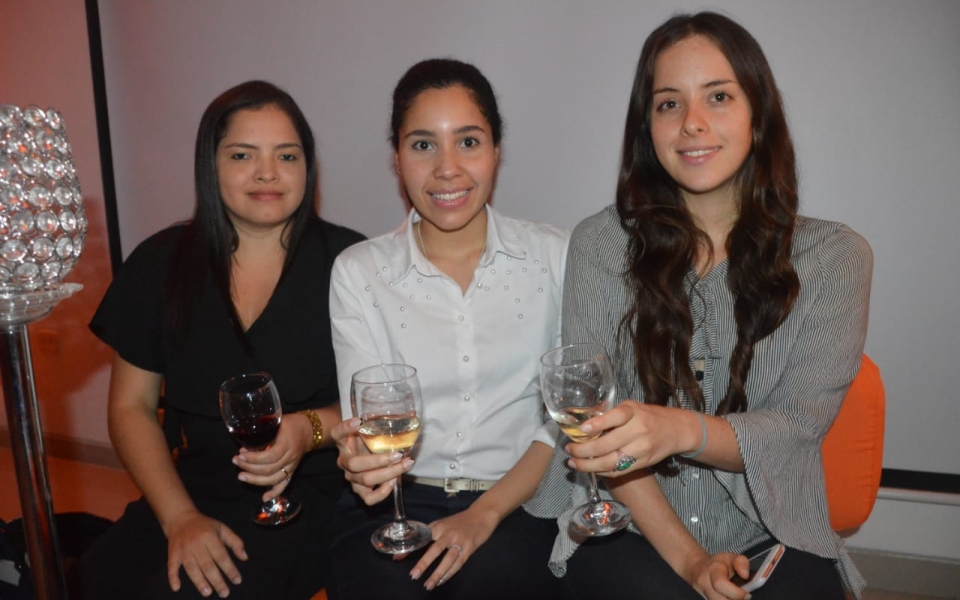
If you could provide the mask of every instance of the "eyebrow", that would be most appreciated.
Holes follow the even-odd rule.
[[[735,80],[729,79],[723,79],[711,81],[701,86],[701,89],[706,89],[722,85],[736,83]],[[679,93],[678,89],[670,87],[656,88],[652,93],[652,95],[671,92],[675,93]]]
[[[256,149],[258,150],[259,146],[245,142],[235,142],[222,147],[227,148]],[[279,144],[273,148],[276,149],[285,149],[292,148],[303,149],[300,143],[288,142],[286,143]]]
[[[404,140],[413,137],[425,137],[434,138],[437,136],[433,131],[420,129],[411,131],[403,137]],[[484,128],[478,125],[467,125],[453,130],[454,135],[460,135],[477,131],[484,132]]]

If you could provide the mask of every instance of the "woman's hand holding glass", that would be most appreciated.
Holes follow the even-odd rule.
[[[654,465],[672,455],[697,449],[701,439],[701,428],[695,412],[687,410],[640,403],[634,400],[624,400],[619,405],[602,415],[591,418],[581,425],[581,430],[596,436],[588,441],[578,444],[567,444],[566,451],[571,455],[570,466],[581,471],[602,474],[607,477],[619,477],[634,473],[639,469]],[[618,463],[622,465],[624,455],[635,460],[627,468],[617,469]]]
[[[350,483],[352,489],[369,507],[386,499],[391,493],[397,478],[413,467],[414,460],[400,452],[375,454],[370,452],[359,437],[359,431],[362,421],[356,417],[343,421],[332,428],[330,434],[339,451],[338,466],[344,471],[346,480]]]
[[[354,415],[362,420],[358,432],[366,448],[375,454],[405,455],[414,445],[419,437],[422,414],[422,399],[419,381],[414,367],[401,364],[371,366],[356,372],[351,378],[351,404]],[[398,477],[393,486],[395,513],[393,522],[377,529],[370,538],[375,549],[383,553],[395,555],[408,553],[430,543],[432,536],[430,529],[423,523],[406,520],[402,498],[401,483]]]
[[[611,409],[615,395],[615,380],[611,364],[603,345],[586,343],[569,345],[551,350],[542,356],[540,374],[541,391],[548,413],[559,424],[560,428],[576,444],[570,444],[569,449],[586,444],[603,432],[599,429],[584,428],[585,423]],[[630,521],[630,511],[623,504],[613,501],[603,501],[598,492],[595,471],[589,471],[590,483],[588,502],[574,512],[571,523],[581,534],[596,536],[608,535],[626,527]],[[636,460],[631,458],[627,468]]]
[[[219,394],[220,409],[225,424],[232,435],[246,448],[258,450],[265,449],[274,442],[279,432],[282,420],[282,408],[276,387],[271,377],[265,373],[252,373],[231,377],[221,384]],[[253,515],[253,521],[260,525],[275,526],[288,522],[299,514],[301,507],[300,502],[279,496],[263,502]],[[282,464],[274,474],[274,480],[279,474],[288,479],[292,473]]]
[[[312,429],[305,417],[294,415],[286,415],[280,424],[277,437],[267,448],[260,450],[252,450],[242,446],[233,463],[242,470],[238,478],[245,483],[270,488],[262,495],[262,500],[266,502],[280,496],[289,484],[303,456],[310,450]]]

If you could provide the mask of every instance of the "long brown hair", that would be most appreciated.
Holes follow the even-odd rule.
[[[701,249],[710,247],[710,239],[696,224],[686,206],[678,186],[657,160],[650,132],[654,67],[660,54],[678,42],[698,34],[712,41],[726,57],[752,108],[752,149],[734,180],[739,193],[739,215],[725,243],[729,262],[726,282],[733,295],[737,338],[730,361],[730,383],[716,414],[746,411],[747,405],[745,386],[753,357],[753,346],[784,322],[799,292],[799,280],[790,262],[792,238],[797,211],[797,177],[794,152],[779,92],[767,61],[757,41],[743,27],[726,17],[712,12],[673,16],[647,38],[639,59],[625,127],[616,203],[621,222],[631,238],[627,275],[633,287],[634,299],[622,321],[622,331],[631,335],[637,368],[646,403],[679,405],[679,393],[684,393],[698,411],[706,408],[703,394],[688,363],[694,326],[684,282]]]

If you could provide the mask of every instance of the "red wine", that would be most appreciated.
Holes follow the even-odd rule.
[[[253,419],[240,421],[234,425],[228,425],[228,429],[239,442],[245,447],[252,450],[261,450],[274,440],[278,432],[280,424],[280,414],[274,414],[260,417]]]

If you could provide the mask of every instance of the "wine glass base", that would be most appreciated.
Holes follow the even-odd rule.
[[[594,537],[605,536],[616,532],[628,526],[631,519],[630,511],[623,505],[617,502],[602,501],[602,507],[596,507],[591,504],[584,505],[573,515],[570,525],[571,529],[582,535]]]
[[[413,521],[407,521],[403,523],[391,523],[376,530],[371,537],[371,542],[375,549],[386,554],[402,554],[411,552],[427,545],[432,541],[432,533],[429,527],[421,522]]]
[[[300,513],[302,505],[299,501],[286,497],[281,496],[263,503],[253,515],[253,521],[257,524],[263,526],[274,526],[281,525],[290,521],[297,517]]]

